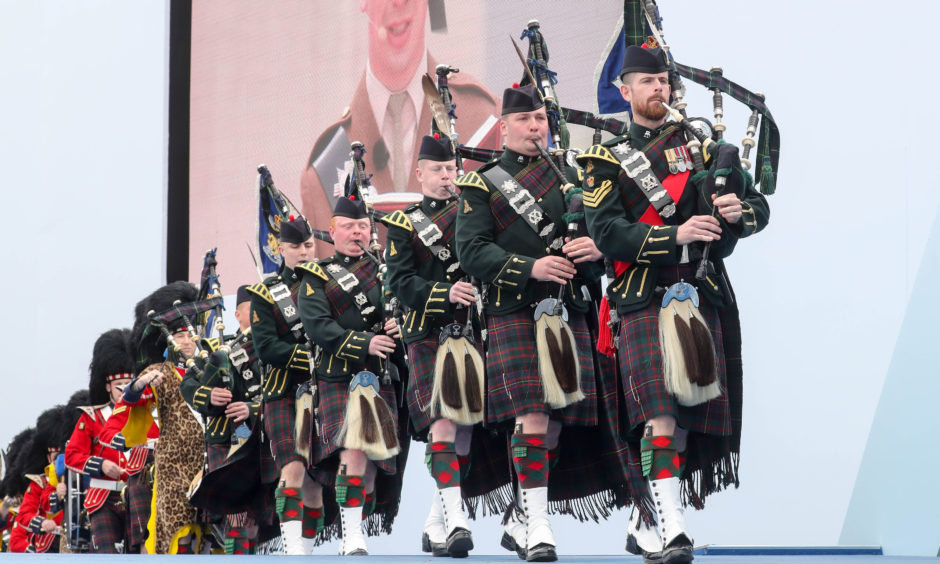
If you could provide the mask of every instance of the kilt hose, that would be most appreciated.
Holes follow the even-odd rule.
[[[119,553],[114,544],[125,541],[125,505],[121,498],[121,493],[112,491],[100,508],[89,516],[92,536],[91,541],[91,553],[111,554]],[[146,521],[144,521],[145,535],[146,533]],[[149,497],[147,501],[149,506]]]
[[[297,461],[305,464],[303,457],[295,452],[295,446],[294,433],[296,412],[294,394],[290,393],[278,399],[264,401],[264,427],[265,433],[270,443],[270,448],[274,461],[274,466],[277,476],[284,466],[291,462]]]
[[[713,400],[694,406],[680,406],[666,389],[663,371],[663,362],[659,336],[658,317],[661,303],[654,297],[650,304],[639,310],[621,315],[621,325],[618,352],[627,422],[624,437],[629,443],[635,459],[639,461],[639,440],[646,422],[652,417],[666,415],[674,417],[678,426],[688,431],[686,467],[683,476],[683,501],[698,509],[704,507],[704,497],[732,484],[737,485],[737,455],[732,456],[732,436],[731,405],[734,401],[740,407],[740,376],[737,386],[730,388],[738,397],[729,398],[729,384],[724,346],[725,340],[719,312],[703,295],[700,299],[700,311],[707,322],[714,343],[718,377],[722,388],[722,394]],[[694,280],[694,267],[683,265],[672,271],[663,268],[656,283],[660,286],[669,286],[680,279]],[[638,484],[644,480],[637,466],[631,470],[630,484]]]
[[[318,413],[320,436],[311,439],[311,464],[307,472],[323,486],[325,528],[316,537],[317,544],[337,538],[340,532],[339,514],[334,492],[335,478],[339,464],[339,453],[343,448],[335,444],[345,416],[349,387],[348,382],[330,382],[320,381],[319,386],[319,400]],[[390,533],[394,519],[398,512],[404,469],[410,441],[407,431],[407,412],[398,409],[398,403],[394,385],[380,387],[380,395],[386,402],[394,419],[398,422],[398,435],[401,451],[397,456],[382,461],[371,461],[378,469],[375,481],[376,506],[373,514],[365,518],[365,532],[371,536],[383,533]]]
[[[532,308],[524,308],[511,313],[491,316],[487,319],[488,332],[486,406],[486,422],[491,423],[506,423],[510,429],[516,417],[528,413],[549,413],[552,419],[560,421],[564,426],[593,426],[597,424],[597,403],[595,383],[595,369],[591,353],[594,344],[583,313],[569,309],[569,325],[575,337],[581,369],[581,389],[586,398],[559,410],[552,410],[544,400],[538,366],[535,325]]]
[[[640,469],[640,462],[620,435],[619,403],[621,394],[617,374],[617,363],[615,359],[595,352],[590,348],[594,368],[593,375],[597,401],[597,427],[567,426],[562,428],[555,460],[549,474],[548,491],[550,512],[572,516],[583,522],[589,519],[596,522],[611,515],[611,509],[625,507],[634,500],[633,491],[646,491],[645,482],[635,483],[624,478],[631,474],[631,468]],[[590,344],[597,341],[597,317],[593,310],[586,315]]]

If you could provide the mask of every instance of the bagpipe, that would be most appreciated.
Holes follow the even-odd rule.
[[[570,240],[586,235],[582,189],[570,182],[569,163],[570,136],[565,115],[560,106],[556,92],[557,76],[548,66],[549,52],[538,21],[530,20],[519,39],[528,39],[528,56],[524,55],[514,40],[511,40],[525,72],[520,85],[533,84],[544,103],[553,147],[550,153],[536,141],[535,146],[545,162],[558,178],[567,208],[563,215],[566,226],[565,236]],[[539,369],[545,402],[554,408],[562,408],[585,397],[580,388],[580,364],[574,335],[568,323],[568,313],[564,303],[565,283],[560,285],[557,296],[543,299],[536,305],[534,313]]]
[[[427,407],[434,415],[438,414],[458,424],[471,425],[481,422],[484,416],[485,363],[475,344],[474,324],[478,325],[481,340],[485,340],[482,293],[479,281],[465,274],[458,281],[468,282],[474,287],[475,303],[465,310],[466,318],[463,322],[458,318],[443,327],[439,334],[439,344],[435,360],[431,399]],[[431,133],[449,139],[454,153],[459,176],[464,174],[462,157],[458,150],[458,142],[456,105],[453,101],[448,82],[448,75],[459,72],[458,68],[443,64],[436,67],[437,85],[427,73],[422,78],[423,90],[432,115]],[[459,199],[459,195],[448,185],[447,190],[454,199]],[[459,262],[454,262],[455,270],[459,271]],[[458,305],[456,310],[461,311],[463,307]]]
[[[671,104],[662,103],[671,116],[684,130],[695,174],[705,174],[704,192],[720,197],[728,193],[744,191],[739,181],[729,181],[734,170],[751,170],[750,151],[758,145],[757,160],[760,166],[758,180],[762,194],[774,194],[779,160],[779,132],[761,93],[753,93],[726,79],[720,67],[713,67],[707,72],[677,63],[664,37],[659,9],[654,0],[628,0],[625,5],[624,34],[626,44],[660,47],[667,67],[673,96]],[[716,360],[713,338],[699,309],[699,296],[695,284],[683,280],[667,288],[660,305],[659,330],[666,387],[676,398],[679,404],[689,406],[703,403],[721,395],[721,386],[717,379]],[[739,157],[737,148],[724,141],[725,133],[723,93],[749,106],[751,110],[742,144],[744,153]],[[688,118],[683,78],[687,78],[712,90],[713,125],[703,118]],[[720,280],[720,289],[728,302],[732,299],[726,281],[709,259],[711,241],[703,245],[694,276],[699,283],[713,279]],[[709,211],[714,218],[718,216],[717,205]],[[754,141],[759,128],[761,133],[759,142]]]
[[[398,425],[387,404],[380,394],[381,386],[392,386],[394,381],[400,383],[397,368],[389,358],[379,359],[381,376],[367,370],[358,371],[350,381],[344,420],[336,439],[337,444],[347,449],[363,451],[370,460],[385,460],[398,454],[401,449],[398,438]],[[356,242],[365,256],[376,268],[382,314],[370,330],[377,335],[385,333],[385,319],[400,317],[398,299],[392,295],[387,285],[387,271],[377,228],[377,220],[383,216],[372,204],[370,185],[371,175],[367,175],[363,158],[366,152],[362,143],[357,141],[351,144],[352,170],[346,186],[345,197],[362,201],[369,217],[370,227],[370,243],[368,248],[360,242]]]
[[[260,279],[267,285],[275,304],[298,343],[308,345],[311,361],[319,356],[319,349],[306,336],[300,316],[289,289],[279,275],[281,260],[279,252],[280,227],[283,222],[295,220],[290,213],[292,208],[304,222],[315,238],[333,245],[333,241],[327,231],[312,228],[306,218],[287,196],[276,188],[271,172],[265,164],[257,165],[259,200],[258,244],[262,255],[273,248],[278,260],[275,269],[265,269],[263,260],[260,266],[249,246],[249,251],[256,265]],[[319,391],[314,362],[310,362],[309,378],[297,387],[295,394],[295,414],[294,429],[295,451],[306,460],[310,459],[312,435],[320,435],[319,418]]]

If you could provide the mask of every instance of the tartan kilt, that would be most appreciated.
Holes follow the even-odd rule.
[[[230,446],[227,442],[222,444],[206,444],[207,462],[207,469],[209,473],[216,470],[222,466],[226,460]]]
[[[277,399],[264,400],[264,427],[265,433],[270,442],[270,450],[274,460],[276,470],[279,474],[284,466],[293,461],[305,463],[303,457],[295,452],[294,430],[295,426],[295,399],[292,393]]]
[[[575,425],[592,426],[597,424],[597,404],[595,384],[595,372],[592,353],[594,345],[583,313],[569,309],[569,325],[575,337],[581,368],[581,389],[586,398],[559,410],[552,410],[544,400],[538,367],[538,356],[536,346],[535,324],[532,308],[524,308],[514,312],[490,316],[487,320],[489,340],[486,361],[487,370],[486,421],[490,423],[513,422],[515,417],[529,413],[551,413],[551,417],[566,426]]]
[[[680,406],[666,389],[662,365],[663,361],[659,338],[658,317],[661,303],[656,297],[642,309],[622,315],[618,352],[626,417],[624,437],[629,443],[635,460],[639,460],[639,440],[644,425],[650,418],[661,415],[670,415],[676,419],[677,425],[688,431],[683,500],[697,508],[703,507],[704,497],[737,480],[737,461],[732,459],[732,427],[723,333],[719,311],[703,296],[700,300],[700,312],[707,322],[715,347],[718,377],[722,388],[722,394],[713,400],[694,406]],[[677,270],[661,269],[657,285],[668,286],[681,279],[694,280],[693,266],[681,265]],[[629,482],[636,484],[644,481],[638,467],[630,469]]]
[[[428,336],[407,344],[409,375],[407,391],[407,402],[414,439],[425,443],[430,426],[440,415],[432,415],[429,406],[431,399],[436,359],[439,346],[439,328],[433,328]],[[479,338],[473,343],[481,358],[485,358]]]
[[[348,382],[325,382],[321,381],[318,386],[319,398],[319,406],[318,413],[320,436],[311,439],[311,465],[314,469],[312,473],[321,484],[329,486],[333,485],[338,464],[338,454],[342,447],[335,444],[345,416],[349,386]],[[381,386],[380,394],[387,404],[394,420],[398,420],[397,401],[393,386]],[[372,461],[379,470],[387,474],[394,474],[396,470],[396,456],[383,461]],[[311,429],[314,434],[317,429]]]
[[[250,437],[233,453],[229,453],[231,446],[227,444],[207,445],[207,453],[217,460],[203,475],[198,487],[190,496],[189,503],[209,513],[229,515],[247,512],[253,517],[264,516],[266,502],[272,498],[274,493],[273,483],[262,479],[262,454],[265,446],[261,440],[262,433],[255,420]]]
[[[314,436],[311,443],[311,465],[307,472],[324,487],[324,514],[326,527],[318,536],[315,543],[319,544],[339,537],[338,507],[334,495],[335,478],[338,468],[340,447],[334,444],[345,415],[349,386],[348,382],[320,382],[318,387],[319,397],[318,409],[320,436]],[[399,509],[405,465],[408,457],[410,439],[407,435],[407,413],[398,410],[394,385],[380,387],[380,394],[387,403],[393,418],[398,422],[398,434],[401,450],[395,457],[380,461],[371,461],[379,470],[375,479],[376,508],[373,514],[364,520],[364,531],[370,536],[391,532],[392,525]]]
[[[115,544],[124,541],[125,535],[125,508],[120,493],[111,491],[100,508],[89,516],[92,535],[91,552],[98,553],[116,553]],[[144,525],[146,531],[146,521]]]
[[[127,488],[125,492],[125,498],[127,510],[127,549],[144,544],[147,536],[147,526],[150,516],[153,491],[153,487],[151,474],[152,464],[148,463],[139,473],[129,479]]]

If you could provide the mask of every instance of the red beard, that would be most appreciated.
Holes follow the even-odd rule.
[[[640,103],[639,102],[633,106],[633,112],[650,121],[659,121],[665,118],[667,114],[667,108],[660,102],[663,102],[662,98],[656,97],[651,97]]]

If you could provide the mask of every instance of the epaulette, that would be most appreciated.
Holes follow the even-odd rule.
[[[409,206],[405,211],[397,210],[381,219],[382,222],[390,226],[398,227],[407,231],[413,231],[413,226],[409,218],[406,216],[406,211],[412,207]]]
[[[247,288],[247,291],[258,296],[267,302],[272,304],[275,303],[273,297],[272,297],[268,288],[263,282],[259,282]]]
[[[44,475],[36,474],[25,474],[24,476],[28,480],[33,482],[39,486],[40,488],[44,488],[44,485],[43,481]]]
[[[201,343],[203,347],[209,351],[210,353],[219,350],[220,344],[220,340],[216,337],[211,338],[204,338]]]
[[[326,281],[329,280],[328,276],[318,262],[313,261],[302,264],[296,266],[295,270],[301,270],[306,271],[319,277]]]
[[[463,188],[467,187],[478,188],[483,190],[489,193],[489,189],[485,183],[482,176],[480,176],[476,171],[472,171],[457,178],[454,183]]]
[[[615,157],[607,147],[601,144],[597,144],[592,146],[586,151],[577,156],[575,161],[584,168],[586,162],[591,159],[597,159],[610,162],[620,167],[620,160]]]
[[[101,409],[109,405],[110,404],[101,404],[96,406],[77,406],[77,408],[86,414],[90,417],[94,419],[96,416],[96,412]]]

